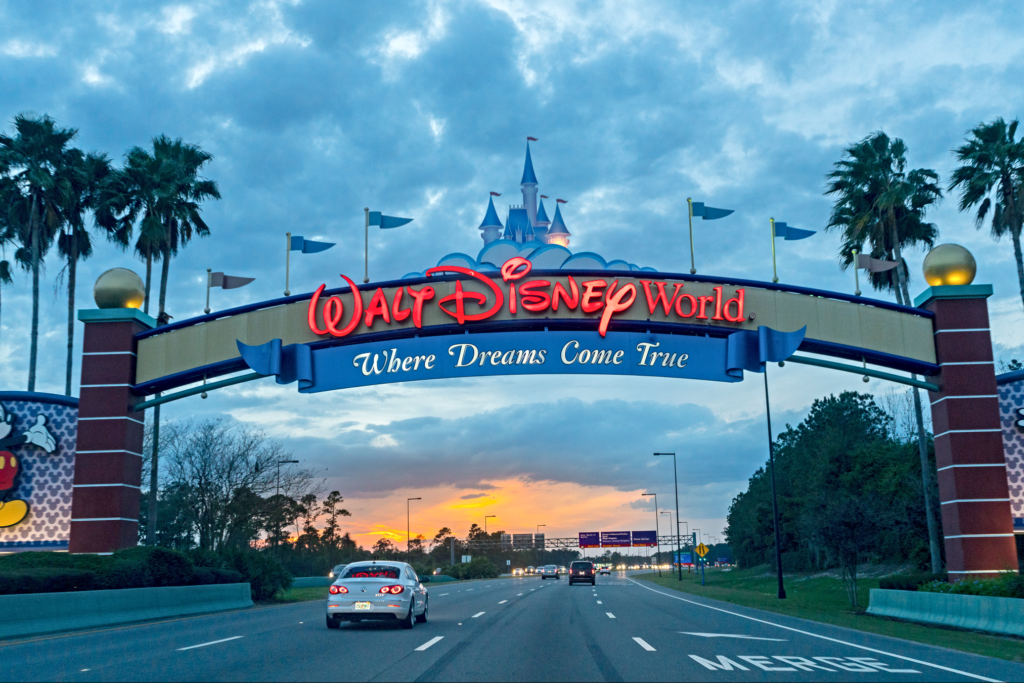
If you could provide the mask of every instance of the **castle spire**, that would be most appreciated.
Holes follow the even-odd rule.
[[[531,227],[536,225],[537,217],[537,201],[538,183],[533,166],[529,143],[530,140],[536,141],[536,138],[528,138],[525,165],[521,185],[523,197],[523,205],[526,211]]]
[[[494,240],[499,239],[503,226],[496,212],[493,202],[493,195],[489,200],[488,207],[483,220],[479,227],[481,231],[481,237],[487,245]]]

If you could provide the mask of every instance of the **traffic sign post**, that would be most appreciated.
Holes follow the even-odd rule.
[[[701,542],[696,548],[696,552],[702,559],[709,552],[709,548]]]

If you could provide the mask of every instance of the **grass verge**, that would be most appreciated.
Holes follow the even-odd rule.
[[[867,615],[865,607],[851,608],[842,580],[825,577],[812,578],[807,575],[791,575],[785,577],[787,600],[777,600],[777,581],[774,575],[766,575],[763,567],[740,571],[707,570],[705,585],[702,587],[699,574],[684,574],[681,582],[673,575],[647,574],[635,577],[663,587],[691,594],[814,621],[1020,663],[1024,663],[1024,640],[936,626],[932,626]],[[866,607],[870,589],[879,587],[878,579],[867,578],[858,581],[859,602]]]

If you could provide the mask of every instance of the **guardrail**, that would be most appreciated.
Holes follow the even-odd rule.
[[[211,585],[32,594],[0,595],[0,638],[9,638],[114,625],[156,619],[253,607],[249,583]]]

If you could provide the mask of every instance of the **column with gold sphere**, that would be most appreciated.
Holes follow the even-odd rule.
[[[924,276],[930,287],[914,300],[917,306],[933,312],[936,358],[941,373],[931,380],[940,386],[939,392],[930,392],[936,460],[947,569],[951,580],[985,578],[1018,568],[1001,431],[999,403],[986,299],[992,295],[992,286],[972,284],[978,267],[971,253],[955,243],[936,246],[924,259]]]
[[[140,277],[130,269],[116,268],[107,271],[98,278],[94,288],[94,298],[98,309],[79,310],[78,317],[84,324],[83,352],[69,551],[73,553],[103,553],[137,545],[144,424],[144,413],[135,410],[134,405],[144,399],[131,393],[135,379],[136,357],[135,335],[155,326],[155,320],[140,311],[144,296],[144,286]]]

